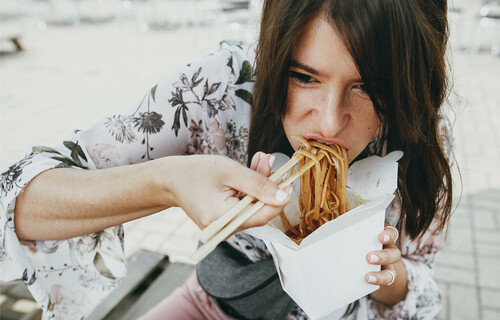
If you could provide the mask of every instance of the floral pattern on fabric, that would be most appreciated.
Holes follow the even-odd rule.
[[[86,130],[74,132],[58,146],[50,147],[40,146],[34,147],[32,153],[7,169],[0,177],[0,280],[7,281],[22,279],[43,310],[43,319],[84,319],[114,289],[126,274],[126,261],[123,250],[123,226],[112,227],[89,235],[56,241],[20,241],[15,234],[14,215],[16,198],[26,185],[41,172],[58,167],[68,167],[85,170],[93,170],[141,162],[170,155],[203,153],[226,155],[246,164],[246,155],[251,94],[253,90],[252,66],[254,47],[247,47],[237,43],[222,43],[220,51],[182,68],[156,85],[136,103],[125,109],[105,117]]]
[[[58,167],[70,167],[85,170],[93,170],[131,164],[171,155],[188,154],[223,154],[246,165],[250,108],[253,98],[255,46],[246,46],[238,42],[221,43],[221,50],[182,68],[156,85],[136,103],[97,122],[87,130],[75,132],[57,147],[34,147],[32,153],[9,168],[0,177],[0,280],[7,281],[23,279],[36,301],[42,306],[44,319],[83,319],[104,299],[126,274],[126,262],[123,250],[123,228],[118,226],[88,235],[60,241],[19,241],[15,233],[14,214],[16,197],[31,180],[43,171]],[[389,309],[367,296],[356,302],[348,319],[431,319],[439,312],[441,295],[432,277],[432,264],[435,254],[444,244],[444,233],[435,234],[430,231],[418,242],[412,242],[403,234],[401,240],[403,259],[408,271],[409,291],[405,300]],[[241,232],[228,239],[228,243],[254,261],[269,257],[269,252],[262,241]],[[399,218],[400,207],[396,200],[387,210],[385,219],[394,225]],[[296,305],[286,320],[303,320],[309,317]]]

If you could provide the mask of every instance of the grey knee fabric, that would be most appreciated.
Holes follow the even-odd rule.
[[[293,305],[293,301],[283,290],[272,259],[263,260],[253,263],[225,242],[220,244],[215,250],[197,265],[197,274],[200,285],[215,301],[226,315],[234,319],[250,320],[259,319],[283,319],[290,311]]]

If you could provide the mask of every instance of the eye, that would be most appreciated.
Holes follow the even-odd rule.
[[[306,85],[307,85],[314,83],[319,81],[315,79],[315,78],[309,75],[301,73],[294,71],[290,71],[290,77],[301,84]]]
[[[354,85],[353,88],[354,89],[360,92],[364,95],[367,95],[366,86],[365,84],[357,84],[359,85]]]

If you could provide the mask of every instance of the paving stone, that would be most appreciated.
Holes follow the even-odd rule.
[[[154,234],[148,234],[147,236],[140,240],[139,244],[141,249],[149,250],[155,252],[159,252],[165,241],[166,241],[164,236],[160,234],[156,234],[152,233]]]
[[[497,308],[500,309],[500,290],[482,289],[480,289],[481,305],[483,307]]]
[[[474,225],[475,229],[484,230],[488,230],[492,231],[497,230],[497,221],[494,215],[494,212],[490,210],[481,210],[477,208],[476,207],[472,213],[472,218],[474,222]]]
[[[453,215],[451,219],[450,220],[451,225],[458,227],[462,227],[467,228],[471,226],[471,220],[468,213],[460,215],[457,215],[457,213],[453,213]]]
[[[159,234],[168,235],[172,233],[178,226],[179,222],[174,219],[170,221],[159,216],[165,213],[162,212],[145,217],[140,219],[139,223],[136,225],[137,231],[142,232],[154,233]]]
[[[483,309],[482,312],[482,320],[499,320],[500,318],[500,310],[487,309]]]
[[[500,247],[498,244],[482,243],[477,243],[476,246],[477,252],[479,256],[484,256],[488,257],[489,256],[496,257],[500,258]],[[500,270],[500,265],[499,268]]]
[[[478,265],[479,285],[483,288],[487,288],[496,289],[500,290],[500,274],[499,270],[500,262],[500,258],[496,258],[478,257]]]
[[[500,234],[500,211],[496,211],[495,213],[494,211],[494,219],[496,220],[497,232],[499,232]]]
[[[140,233],[134,232],[136,233],[125,233],[124,244],[124,249],[125,255],[127,259],[129,258],[137,251],[141,248],[141,240],[146,236],[144,236]]]
[[[471,285],[476,285],[475,272],[472,270],[464,270],[451,267],[447,267],[436,264],[434,268],[435,273],[434,276],[435,279],[444,282],[456,284]]]
[[[500,190],[494,189],[489,189],[482,192],[482,196],[487,197],[490,199],[496,199],[496,201],[499,205],[500,203]],[[498,154],[498,149],[497,152]]]
[[[445,282],[440,281],[436,281],[437,284],[442,293],[443,297],[442,304],[442,309],[439,314],[438,313],[437,319],[444,320],[448,320],[448,316],[449,302],[448,303],[449,297],[449,292],[448,294],[449,288],[449,284]]]
[[[170,255],[170,254],[183,255],[190,255],[195,252],[198,246],[199,241],[197,238],[177,236],[166,241],[164,241],[160,249],[162,253]]]
[[[475,234],[476,241],[479,243],[491,243],[495,244],[500,245],[500,232],[496,231],[476,231]]]
[[[181,237],[179,236],[164,242],[162,247],[158,252],[168,255],[172,261],[176,261],[193,264],[193,262],[191,259],[191,255],[196,251],[199,242],[198,239],[187,237]]]
[[[468,170],[470,172],[466,172],[469,176],[467,179],[467,184],[466,189],[468,193],[476,193],[480,192],[486,188],[488,188],[492,186],[491,176],[489,172],[482,173],[477,171],[475,168],[474,171]]]
[[[451,220],[453,221],[457,218],[470,219],[469,214],[470,214],[470,210],[467,205],[460,204],[460,205],[452,210],[452,215]]]
[[[446,240],[445,248],[452,250],[459,251],[457,252],[472,253],[473,251],[473,240],[471,231],[470,226],[466,227],[462,226],[457,226],[452,224],[449,228],[448,233],[447,242]]]
[[[470,269],[470,271],[474,271],[475,263],[474,258],[471,254],[467,254],[455,253],[443,250],[436,255],[436,265],[441,265],[447,267],[452,267],[454,266],[465,269]]]
[[[498,198],[500,195],[498,194],[485,194],[480,193],[472,195],[471,200],[472,200],[474,205],[484,208],[490,208],[496,210],[500,209],[500,201]]]
[[[470,286],[450,285],[449,291],[450,315],[450,319],[457,320],[461,319],[468,320],[473,319],[477,319],[477,315],[479,314],[479,308],[478,304],[477,289],[474,287]]]

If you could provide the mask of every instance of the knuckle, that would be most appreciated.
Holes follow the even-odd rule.
[[[379,256],[379,258],[380,258],[382,262],[387,260],[389,256],[388,252],[387,251],[389,250],[386,249],[376,252],[377,256]]]
[[[398,261],[399,260],[400,260],[402,256],[401,253],[402,252],[398,249],[395,250],[395,255]]]

